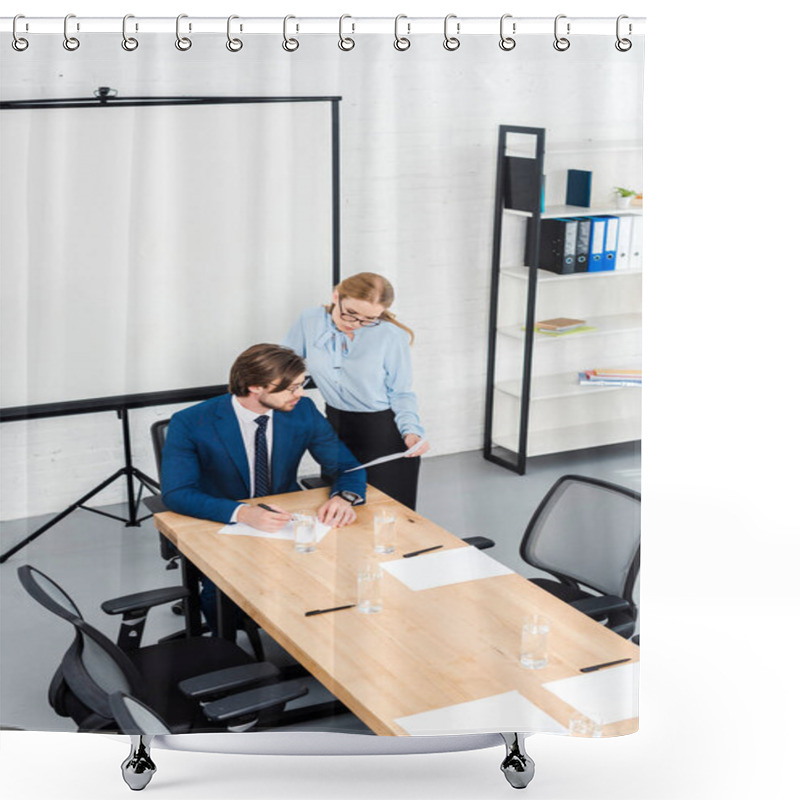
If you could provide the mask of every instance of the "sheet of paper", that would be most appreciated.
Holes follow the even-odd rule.
[[[266,532],[241,523],[228,524],[219,530],[218,533],[228,535],[239,535],[263,538],[267,538],[287,540],[293,540],[294,535],[291,521],[275,532]],[[316,541],[319,543],[332,529],[331,525],[323,524],[317,519],[315,525]]]
[[[543,688],[553,693],[584,715],[601,724],[607,724],[632,718],[638,716],[639,662],[608,668],[543,684]]]
[[[411,735],[436,735],[460,733],[513,732],[545,732],[561,734],[569,733],[564,727],[518,692],[514,690],[505,693],[399,718],[394,720]]]
[[[425,440],[422,439],[410,448],[400,452],[375,459],[362,465],[345,470],[345,472],[351,472],[360,469],[365,469],[369,467],[394,460],[405,457],[418,451],[420,447],[424,444]]]
[[[408,587],[415,591],[501,575],[512,574],[511,570],[474,547],[459,547],[408,558],[403,558],[381,563],[382,568],[404,583]]]

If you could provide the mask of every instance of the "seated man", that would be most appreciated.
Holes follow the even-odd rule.
[[[256,344],[240,354],[231,368],[228,394],[213,398],[175,414],[170,422],[162,457],[162,497],[166,506],[177,513],[224,523],[240,522],[265,531],[278,531],[292,518],[289,513],[273,504],[270,510],[241,502],[241,498],[256,497],[300,490],[296,473],[302,457],[307,450],[327,473],[335,477],[329,498],[317,513],[322,522],[335,526],[347,525],[356,519],[352,505],[363,503],[367,488],[364,470],[345,472],[359,463],[339,440],[330,425],[303,392],[306,380],[304,360],[289,349],[274,344]],[[216,634],[215,585],[203,576],[201,606],[212,630]]]

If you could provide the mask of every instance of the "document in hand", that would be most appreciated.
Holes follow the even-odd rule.
[[[418,451],[425,442],[426,440],[422,439],[410,448],[404,451],[382,457],[380,457],[360,466],[345,470],[346,473],[360,469],[365,469],[372,466],[391,461],[411,455]]]

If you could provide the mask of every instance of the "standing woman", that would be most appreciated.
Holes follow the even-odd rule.
[[[308,370],[326,402],[326,415],[339,437],[361,463],[410,448],[424,437],[417,410],[417,401],[412,389],[410,348],[414,332],[398,321],[389,310],[394,300],[394,289],[387,279],[374,273],[364,272],[349,277],[334,288],[331,305],[309,308],[300,315],[283,342],[306,360]],[[415,509],[420,462],[418,457],[430,448],[426,442],[413,455],[368,468],[366,481],[410,508]]]

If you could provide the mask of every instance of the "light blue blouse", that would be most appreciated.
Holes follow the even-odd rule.
[[[424,436],[417,409],[417,399],[411,388],[412,378],[409,336],[406,331],[389,322],[384,322],[373,328],[357,328],[352,339],[337,329],[326,309],[320,306],[305,310],[291,328],[282,343],[304,358],[309,372],[327,404],[341,411],[374,412],[392,409],[398,429],[402,436],[412,433]]]

